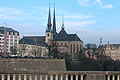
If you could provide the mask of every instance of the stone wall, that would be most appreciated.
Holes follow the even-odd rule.
[[[61,59],[62,60],[58,59],[60,60],[54,59],[32,59],[18,58],[14,58],[16,59],[12,58],[8,59],[4,58],[5,59],[1,58],[0,61],[0,70],[4,70],[5,72],[5,70],[10,71],[17,70],[21,71],[19,70],[26,71],[30,71],[28,70],[32,71],[30,70],[39,71],[66,71],[66,68],[65,61]]]

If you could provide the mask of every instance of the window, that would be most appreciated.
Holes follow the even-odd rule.
[[[7,35],[9,35],[9,32],[7,32]]]
[[[70,52],[72,56],[72,44],[70,44]]]
[[[0,35],[0,37],[4,37],[4,35]]]
[[[81,48],[81,43],[80,45],[80,50]]]
[[[10,38],[13,38],[13,36],[10,36]]]
[[[17,39],[17,36],[14,37]]]
[[[77,56],[79,54],[78,43],[77,45]]]
[[[17,32],[15,32],[16,37],[17,36]]]
[[[10,32],[11,35],[13,35],[13,32]]]
[[[73,44],[73,50],[75,56],[75,44]]]
[[[13,39],[10,39],[11,42],[13,42]]]

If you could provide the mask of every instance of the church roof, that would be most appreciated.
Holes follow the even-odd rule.
[[[47,46],[47,44],[45,42],[45,36],[25,36],[19,41],[21,45],[22,44],[24,43],[25,44],[37,45],[42,46]]]
[[[60,33],[54,36],[54,41],[83,41],[76,35],[78,34],[67,34],[67,32],[63,29],[59,32]]]

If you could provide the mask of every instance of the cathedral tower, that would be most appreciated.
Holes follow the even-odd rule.
[[[53,40],[53,32],[51,27],[52,27],[51,21],[51,17],[50,4],[49,5],[49,9],[48,20],[46,32],[45,34],[46,34],[45,42],[48,43],[52,40]]]
[[[55,11],[55,2],[54,4],[54,11],[53,22],[53,32],[56,33],[56,22]]]

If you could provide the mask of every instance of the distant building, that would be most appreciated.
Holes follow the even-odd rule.
[[[57,26],[56,28],[56,20],[55,11],[55,7],[54,9],[53,24],[52,26],[51,19],[51,12],[49,7],[49,12],[48,19],[47,28],[45,34],[45,36],[25,36],[20,40],[20,44],[23,44],[23,42],[29,45],[33,45],[32,44],[40,46],[44,46],[48,47],[51,43],[51,42],[56,44],[59,52],[60,53],[66,54],[72,57],[76,57],[74,56],[79,55],[80,50],[83,49],[83,41],[79,38],[77,34],[68,34],[65,29],[64,22],[64,18],[63,16],[62,26],[60,31],[59,34],[56,30]]]
[[[108,56],[113,60],[120,60],[120,44],[109,44],[109,43],[105,45],[104,44],[103,48],[106,56]]]
[[[100,44],[98,48],[99,48],[99,54],[102,54],[109,58],[113,60],[120,60],[120,44],[110,44],[108,41],[108,44],[102,44],[102,37],[100,40]]]
[[[19,32],[15,30],[14,30],[11,28],[6,28],[6,33],[7,31],[6,36],[6,50],[8,51],[5,51],[9,54],[11,54],[13,49],[13,48],[17,48],[19,43]],[[5,36],[4,31],[4,27],[0,27],[0,53],[2,53],[3,55],[4,51],[4,40],[5,42],[4,37],[5,37],[4,34]]]
[[[24,36],[21,40],[20,38],[19,50],[20,56],[42,56],[40,57],[48,56],[48,52],[47,45],[45,42],[45,36]]]

